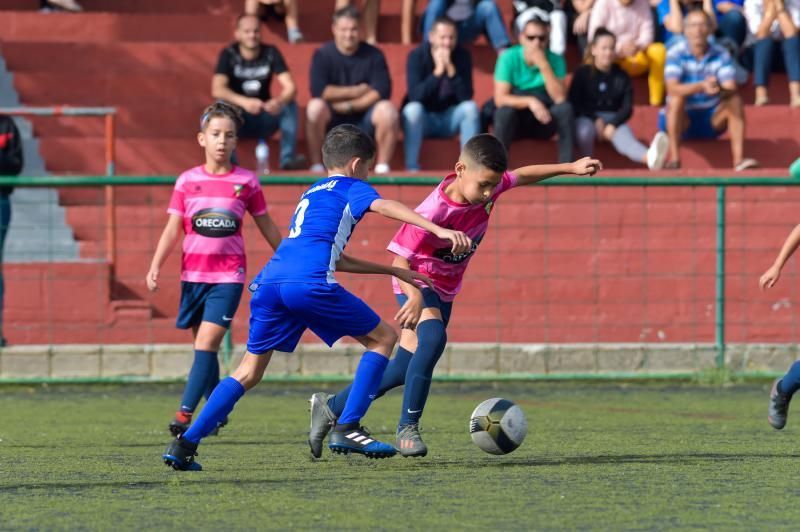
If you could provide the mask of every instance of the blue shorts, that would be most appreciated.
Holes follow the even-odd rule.
[[[251,311],[249,335],[247,349],[251,354],[261,354],[271,350],[293,352],[307,327],[329,346],[344,336],[356,337],[365,335],[377,327],[381,319],[366,303],[337,284],[315,283],[252,283],[249,288],[253,294],[250,305]]]
[[[243,291],[243,283],[202,283],[182,281],[180,305],[176,325],[180,329],[189,329],[205,321],[229,328],[240,302]]]
[[[354,125],[358,127],[367,134],[373,137],[375,132],[371,119],[375,105],[374,104],[364,112],[359,114],[349,114],[345,115],[334,112],[330,105],[331,119],[327,127],[329,130],[339,125],[346,124]]]
[[[712,124],[712,118],[717,108],[715,107],[704,109],[695,109],[687,110],[686,113],[689,123],[688,127],[681,137],[685,140],[694,139],[715,139],[724,133],[726,128],[717,131]],[[666,113],[664,109],[659,112],[658,119],[658,126],[659,130],[666,132]]]
[[[424,304],[422,308],[434,308],[439,309],[444,327],[447,327],[451,316],[453,302],[443,302],[438,294],[434,291],[428,288],[421,289]],[[395,294],[398,304],[402,307],[407,302],[408,298],[405,294]]]

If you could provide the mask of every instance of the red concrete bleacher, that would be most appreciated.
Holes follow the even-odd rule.
[[[220,48],[232,40],[232,24],[243,0],[81,0],[86,14],[40,14],[37,0],[6,0],[0,9],[0,52],[14,75],[14,83],[24,105],[85,105],[118,107],[117,173],[171,175],[200,162],[202,154],[194,139],[200,110],[210,102],[210,79]],[[14,343],[58,341],[184,341],[185,333],[171,329],[177,298],[177,282],[167,283],[155,297],[146,293],[143,278],[160,231],[169,190],[165,187],[130,188],[118,190],[119,257],[113,281],[105,264],[11,266],[6,274],[21,281],[9,289],[6,333]],[[99,118],[35,118],[33,122],[48,169],[55,173],[104,174],[103,123]],[[785,77],[776,74],[771,91],[773,105],[760,108],[747,106],[748,134],[747,153],[761,160],[766,173],[783,175],[800,150],[800,111],[788,109]],[[298,85],[301,110],[308,101],[308,68],[313,50],[330,36],[329,2],[301,2],[301,27],[309,43],[293,46],[286,43],[284,27],[272,21],[263,31],[263,40],[280,45]],[[104,256],[102,192],[64,189],[61,196],[85,259],[98,259]],[[405,93],[405,58],[410,48],[399,44],[400,0],[383,0],[378,32],[393,78],[393,101],[399,105]],[[724,175],[730,174],[730,152],[726,139],[717,141],[688,143],[682,148],[683,174]],[[490,95],[494,53],[483,41],[474,44],[476,101],[483,103]],[[422,157],[423,168],[438,172],[451,167],[457,156],[457,140],[436,140],[426,143]],[[381,250],[391,233],[391,224],[376,223],[369,229],[361,229],[354,247],[363,256],[386,260]],[[646,105],[646,82],[636,80],[636,108],[631,126],[645,140],[654,134],[657,110]],[[512,165],[555,160],[555,142],[523,141],[511,148]],[[299,188],[269,189],[276,219],[285,226]],[[386,316],[394,306],[383,282],[361,281],[354,285],[362,296],[373,297]],[[463,326],[453,338],[465,340],[496,340],[494,331],[461,314]],[[597,150],[611,174],[643,171],[605,146]],[[464,307],[479,308],[482,293],[496,300],[494,282],[465,294]],[[536,309],[498,305],[498,313],[516,320],[533,319]],[[265,245],[249,237],[251,272],[258,268],[267,255]],[[577,292],[551,290],[541,301],[556,313],[560,299],[589,288],[577,286]],[[53,283],[87,301],[79,308],[67,300],[52,301]],[[541,286],[529,288],[513,283],[503,284],[505,293],[539,298]],[[423,189],[392,190],[410,204],[422,197]],[[252,165],[252,142],[244,142],[240,150],[243,165]],[[475,270],[488,276],[494,259],[476,260]],[[401,145],[392,162],[395,170],[403,170]],[[569,218],[579,208],[566,202],[560,212]],[[549,340],[573,338],[565,327],[562,336],[552,331]],[[169,264],[169,276],[177,274],[177,252]],[[528,341],[526,334],[515,333],[504,341]],[[235,333],[242,339],[245,321],[238,318]],[[277,141],[272,141],[273,168],[277,166]],[[634,317],[640,307],[633,304],[624,311]],[[570,320],[590,310],[573,308]],[[752,87],[745,88],[745,101],[752,102]],[[68,282],[72,275],[85,279],[82,284]],[[507,16],[511,2],[499,2]],[[305,151],[303,127],[298,149]],[[684,308],[675,315],[689,316]],[[512,261],[511,254],[497,260]]]

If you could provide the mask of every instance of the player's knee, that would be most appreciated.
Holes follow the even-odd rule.
[[[382,321],[381,323],[375,331],[373,337],[375,346],[372,349],[386,355],[387,357],[391,355],[398,340],[398,336],[392,327]]]
[[[313,124],[326,123],[329,121],[329,113],[327,105],[325,101],[319,98],[313,98],[308,103],[306,110],[306,115],[308,122]]]
[[[373,113],[373,122],[376,127],[391,128],[396,126],[398,122],[398,115],[397,111],[391,102],[387,100],[382,100],[376,104]]]

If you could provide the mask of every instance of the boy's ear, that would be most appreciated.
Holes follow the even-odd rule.
[[[203,133],[204,132],[198,132],[197,135],[197,140],[199,145],[203,147],[205,147],[205,137]]]
[[[454,169],[456,174],[460,176],[466,169],[466,165],[463,161],[459,159],[456,163]]]

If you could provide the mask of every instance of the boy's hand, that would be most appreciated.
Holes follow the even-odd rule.
[[[403,268],[394,268],[393,276],[401,281],[412,285],[418,288],[416,281],[419,280],[426,284],[432,291],[434,287],[432,280],[428,276]]]
[[[414,330],[420,318],[421,313],[423,309],[423,299],[419,294],[414,297],[410,297],[396,314],[395,319],[402,328]]]
[[[155,269],[151,269],[148,273],[146,277],[146,282],[148,290],[154,292],[158,290],[158,286],[157,282],[159,274],[159,271]]]
[[[598,160],[587,156],[572,163],[573,168],[571,173],[575,175],[582,176],[587,175],[592,176],[602,169],[602,163]]]
[[[436,232],[436,236],[441,239],[450,241],[452,244],[451,252],[455,254],[461,254],[471,249],[472,241],[464,232],[440,228],[440,230]]]
[[[780,275],[780,268],[774,265],[773,265],[760,277],[759,281],[759,285],[762,291],[772,287],[776,284],[779,279]]]

